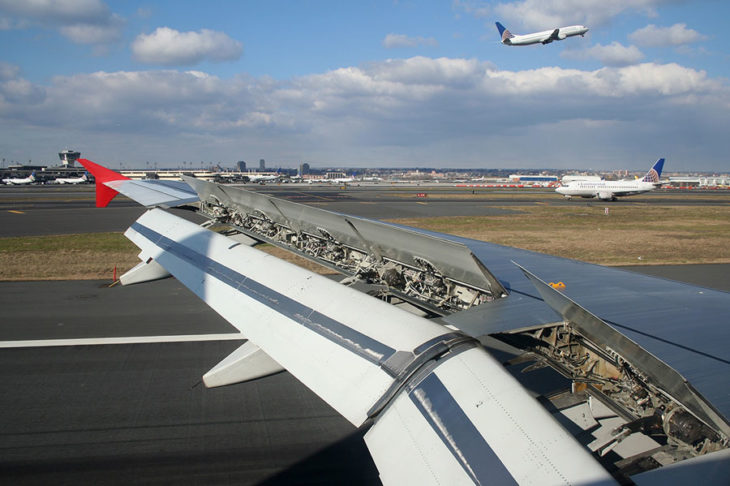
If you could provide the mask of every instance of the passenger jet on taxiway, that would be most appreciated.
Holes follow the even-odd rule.
[[[575,196],[586,198],[597,198],[603,200],[616,200],[617,197],[639,194],[651,191],[660,185],[660,178],[665,159],[660,157],[642,179],[638,180],[620,181],[610,181],[602,180],[598,181],[584,180],[574,181],[556,188],[556,192],[562,194],[567,198],[571,198]]]

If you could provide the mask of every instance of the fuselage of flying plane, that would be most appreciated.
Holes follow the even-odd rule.
[[[579,35],[583,36],[587,33],[589,29],[582,25],[567,26],[539,32],[521,35],[513,34],[500,23],[496,22],[497,27],[500,35],[502,44],[513,46],[520,46],[536,44],[548,44],[554,41],[564,40],[565,38]]]
[[[618,197],[634,195],[648,192],[653,190],[660,185],[659,180],[665,159],[661,157],[652,167],[642,179],[632,180],[611,181],[601,180],[597,181],[591,180],[578,180],[562,185],[555,190],[567,198],[577,197],[590,198],[597,198],[603,200],[614,200]]]

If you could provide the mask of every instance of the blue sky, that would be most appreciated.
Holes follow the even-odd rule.
[[[91,159],[114,166],[174,165],[186,161],[231,165],[239,159],[254,163],[264,157],[268,166],[293,167],[304,160],[314,166],[375,166],[644,169],[660,156],[667,157],[667,170],[729,172],[730,126],[730,53],[725,26],[730,4],[720,1],[605,0],[554,0],[419,2],[264,1],[156,2],[81,0],[0,0],[0,156],[8,161],[53,162],[59,149],[75,148]],[[494,23],[497,19],[517,34],[576,24],[589,26],[589,34],[544,46],[502,47]]]

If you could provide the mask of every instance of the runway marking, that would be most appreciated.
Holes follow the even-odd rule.
[[[424,202],[417,202],[417,204],[424,205],[428,205],[428,203]]]
[[[221,334],[177,335],[145,336],[94,338],[32,340],[0,341],[0,348],[54,347],[63,346],[82,346],[99,345],[122,344],[138,344],[172,342],[190,342],[240,340],[246,339],[241,333],[223,333]]]
[[[14,210],[8,210],[8,212],[16,214],[25,214],[25,212],[24,211]]]

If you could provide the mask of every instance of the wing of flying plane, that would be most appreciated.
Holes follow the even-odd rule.
[[[546,44],[550,43],[555,40],[560,40],[559,35],[560,29],[558,28],[552,31],[552,32],[548,37],[541,41],[542,44]]]
[[[151,208],[124,233],[140,248],[140,265],[134,269],[136,283],[169,272],[250,339],[204,377],[207,387],[242,382],[286,369],[357,427],[368,427],[365,440],[385,484],[606,484],[621,483],[662,484],[667,466],[678,476],[689,473],[721,485],[730,472],[730,395],[728,391],[730,330],[727,325],[730,294],[526,251],[322,210],[248,191],[190,178],[174,190],[125,178],[90,161],[79,161],[96,177],[98,205],[106,205],[117,190]],[[250,247],[253,241],[270,243],[340,272],[340,282],[316,274]],[[219,231],[196,225],[160,208],[198,199],[201,211]]]

